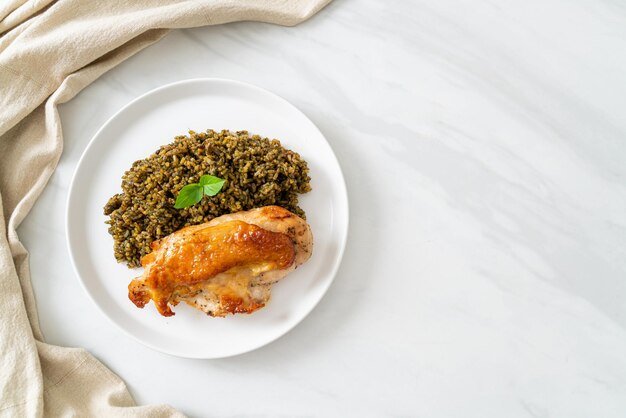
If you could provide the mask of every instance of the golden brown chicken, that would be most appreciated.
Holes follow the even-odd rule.
[[[141,262],[145,272],[129,284],[129,299],[138,307],[142,308],[152,299],[162,316],[175,315],[170,308],[182,301],[213,316],[221,316],[238,313],[251,313],[263,307],[270,298],[270,285],[280,280],[311,257],[313,242],[310,227],[303,219],[278,206],[268,206],[247,211],[221,216],[207,223],[184,228],[152,244],[153,251],[142,258]]]

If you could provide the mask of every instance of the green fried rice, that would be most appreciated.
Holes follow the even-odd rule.
[[[173,142],[159,148],[156,152],[145,159],[134,162],[132,166],[122,177],[122,192],[111,197],[104,207],[104,214],[108,216],[109,232],[114,240],[114,253],[118,262],[126,262],[129,268],[140,266],[140,259],[151,251],[150,244],[184,227],[207,222],[216,217],[226,214],[268,205],[278,205],[304,218],[306,213],[298,206],[298,194],[311,191],[307,162],[297,153],[282,147],[278,140],[265,138],[242,131],[235,132],[207,130],[199,133],[190,131],[188,136],[177,136]],[[201,176],[206,174],[216,176],[226,180],[221,192],[212,197],[206,196],[197,204],[183,209],[175,209],[174,205],[179,191],[187,184],[198,182]]]

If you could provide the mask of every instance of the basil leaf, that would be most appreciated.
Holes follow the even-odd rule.
[[[204,175],[200,177],[199,184],[202,186],[224,182],[224,180],[218,177],[210,175]]]
[[[201,201],[203,195],[212,196],[216,195],[222,188],[226,180],[210,175],[203,175],[200,179],[199,183],[192,183],[185,186],[181,189],[177,197],[174,208],[178,209],[185,208],[193,205]]]
[[[193,205],[197,203],[202,199],[203,195],[203,187],[196,183],[185,185],[182,189],[181,189],[177,197],[174,208],[178,209],[185,208]]]
[[[208,196],[213,196],[217,194],[222,188],[226,181],[217,177],[205,175],[201,177],[200,181],[200,185],[202,185],[204,194]]]

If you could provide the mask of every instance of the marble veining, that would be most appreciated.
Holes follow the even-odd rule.
[[[251,22],[177,31],[112,70],[60,108],[66,147],[57,171],[19,232],[28,250],[43,332],[50,343],[85,347],[125,379],[139,403],[170,403],[191,416],[246,416],[623,417],[626,413],[626,87],[626,8],[620,1],[531,1],[389,2],[337,0],[308,22],[292,29]],[[242,80],[270,89],[299,107],[319,126],[335,151],[346,176],[351,206],[350,234],[343,263],[333,286],[313,313],[291,332],[269,346],[243,356],[215,361],[184,360],[157,353],[125,337],[89,302],[72,270],[65,245],[64,219],[69,182],[82,152],[97,129],[122,106],[144,92],[173,81],[196,77],[220,77]]]

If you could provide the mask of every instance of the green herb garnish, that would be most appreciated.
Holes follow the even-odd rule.
[[[176,199],[175,206],[173,206],[177,209],[185,208],[196,204],[201,201],[201,200],[204,195],[211,196],[215,196],[222,188],[226,180],[210,175],[202,175],[198,183],[192,183],[185,186],[181,189]]]

